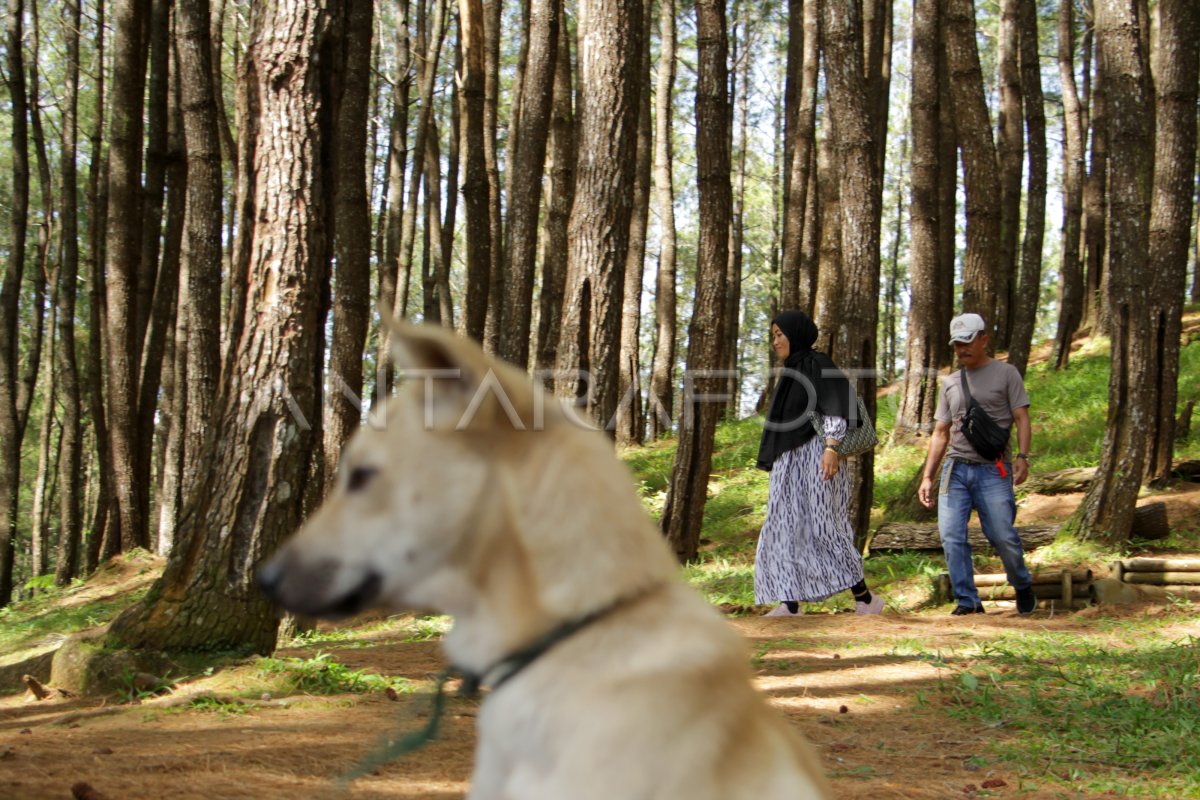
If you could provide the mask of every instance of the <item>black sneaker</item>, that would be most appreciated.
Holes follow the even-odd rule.
[[[1019,613],[1023,615],[1032,614],[1036,608],[1037,599],[1031,584],[1030,586],[1016,590],[1016,606]]]
[[[951,613],[952,616],[962,616],[974,614],[981,614],[986,613],[984,608],[982,605],[978,605],[973,608],[969,608],[961,605],[956,605],[955,609]]]

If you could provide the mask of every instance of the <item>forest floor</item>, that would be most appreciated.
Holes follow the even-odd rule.
[[[323,629],[268,659],[246,659],[182,679],[164,696],[133,692],[107,701],[0,696],[0,796],[17,800],[70,797],[73,785],[87,783],[92,800],[316,798],[461,798],[469,787],[477,702],[453,696],[436,742],[341,787],[336,780],[390,737],[424,726],[433,676],[444,666],[438,641],[445,620],[365,617],[348,627]],[[1178,652],[1194,659],[1200,619],[1189,604],[1116,609],[1092,607],[1071,614],[1041,611],[1028,618],[1006,609],[961,619],[907,598],[892,598],[886,613],[877,619],[842,613],[812,613],[798,619],[729,618],[747,641],[759,690],[817,747],[839,799],[996,797],[1059,798],[1195,796],[1193,778],[1172,778],[1161,763],[1112,755],[1088,742],[1056,744],[1054,711],[1039,721],[1004,700],[1043,690],[1020,670],[1054,660],[1041,654],[1022,660],[1012,653],[1016,636],[1070,649],[1085,644],[1090,658],[1123,651],[1148,638],[1189,645]],[[84,586],[92,600],[129,592],[157,573],[143,560],[108,570]],[[1173,525],[1200,529],[1200,484],[1185,484],[1155,499],[1168,502]],[[1017,521],[1024,524],[1060,519],[1077,504],[1079,497],[1025,498]],[[1154,677],[1115,692],[1117,700],[1154,700]]]

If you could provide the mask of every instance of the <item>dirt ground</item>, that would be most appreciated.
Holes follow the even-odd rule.
[[[20,695],[0,696],[0,800],[69,799],[76,784],[87,783],[89,800],[259,800],[263,798],[417,798],[445,800],[464,796],[471,768],[477,702],[451,698],[438,741],[342,788],[336,778],[375,750],[385,735],[403,733],[423,725],[427,694],[401,695],[394,701],[381,694],[265,698],[245,705],[241,713],[182,706],[179,698],[207,690],[203,679],[177,687],[175,696],[116,706],[77,700],[33,701]],[[757,685],[819,751],[840,800],[910,800],[971,797],[1018,797],[1030,800],[1092,797],[1003,770],[979,769],[974,758],[1013,732],[950,718],[939,705],[938,683],[950,676],[935,661],[897,653],[914,651],[896,643],[916,640],[922,650],[952,661],[959,647],[1014,629],[1090,632],[1095,608],[1072,614],[1041,613],[1027,619],[1005,610],[968,618],[951,618],[940,609],[916,613],[889,612],[876,619],[846,614],[810,614],[798,619],[739,618],[729,620],[745,637],[757,671]],[[320,647],[349,667],[428,684],[443,665],[439,644],[382,638],[364,644]],[[1025,499],[1019,520],[1026,523],[1061,518],[1078,503],[1078,496]],[[1200,514],[1200,485],[1187,485],[1166,497],[1173,523],[1194,526]],[[311,658],[319,648],[279,652]]]

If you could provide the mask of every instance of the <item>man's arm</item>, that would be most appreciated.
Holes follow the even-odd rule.
[[[1013,410],[1013,419],[1017,432],[1018,454],[1027,454],[1031,447],[1032,432],[1028,406],[1024,406]],[[1027,479],[1029,474],[1029,464],[1026,458],[1016,458],[1015,453],[1012,465],[1013,471],[1014,485],[1019,485]]]
[[[950,422],[937,421],[930,439],[928,451],[918,495],[919,501],[928,508],[932,508],[934,504],[933,486],[936,481],[940,466],[949,443],[950,433]]]

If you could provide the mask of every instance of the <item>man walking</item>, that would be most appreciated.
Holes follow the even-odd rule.
[[[1030,402],[1019,371],[1010,364],[992,359],[987,352],[988,336],[983,318],[970,312],[954,318],[950,324],[951,343],[962,368],[944,379],[919,492],[920,503],[932,509],[935,502],[934,488],[937,484],[938,525],[956,604],[953,615],[985,613],[974,582],[974,571],[967,527],[972,508],[977,510],[983,532],[1002,560],[1009,584],[1016,589],[1018,610],[1022,615],[1032,613],[1036,605],[1031,576],[1024,560],[1022,544],[1014,526],[1016,506],[1013,486],[1024,482],[1029,474],[1028,451],[1031,445]],[[1010,440],[996,457],[985,457],[978,451],[989,447],[975,432],[964,429],[964,416],[972,403],[980,407],[971,411],[975,421],[982,410],[1005,433],[1015,425],[1018,451],[1013,457]]]

